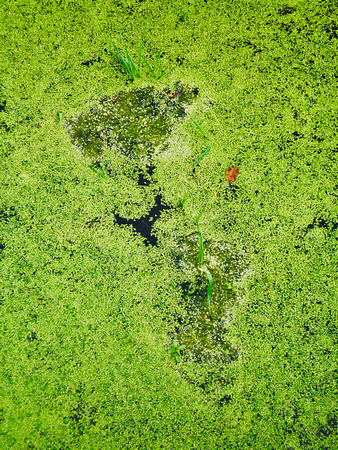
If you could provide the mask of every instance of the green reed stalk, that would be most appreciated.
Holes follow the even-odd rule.
[[[189,3],[188,8],[181,18],[179,19],[182,23],[183,21],[185,16],[189,10],[191,5],[193,4],[191,3]]]
[[[203,236],[201,232],[198,232],[199,238],[199,257],[200,263],[202,266],[203,262]]]
[[[205,138],[207,138],[207,137],[201,128],[195,120],[190,114],[188,111],[188,113],[194,123],[197,127],[202,133]]]
[[[199,270],[204,273],[205,273],[209,281],[208,290],[208,295],[207,293],[208,299],[208,305],[210,317],[211,317],[211,295],[213,284],[213,278],[211,274],[208,269],[204,266],[202,266]]]
[[[209,145],[207,148],[197,161],[194,165],[193,170],[197,167],[200,163],[210,150],[210,149]]]

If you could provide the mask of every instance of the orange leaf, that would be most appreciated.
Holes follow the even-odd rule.
[[[229,168],[228,167],[226,174],[226,180],[230,182],[231,182],[235,181],[239,173],[239,171],[238,167],[234,166],[233,166]]]

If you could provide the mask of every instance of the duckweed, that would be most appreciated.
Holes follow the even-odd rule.
[[[125,155],[137,166],[143,161],[150,162],[153,155],[160,153],[166,149],[169,137],[175,123],[186,116],[186,106],[191,104],[198,94],[198,89],[188,87],[178,81],[172,90],[166,88],[157,92],[153,86],[135,88],[120,92],[113,96],[106,96],[100,100],[98,107],[69,120],[66,124],[74,144],[80,147],[84,155],[97,160],[107,147],[114,147]],[[215,358],[223,362],[227,362],[237,357],[237,351],[225,338],[227,325],[231,317],[231,309],[238,299],[236,292],[231,287],[240,277],[246,266],[244,262],[233,254],[227,244],[210,240],[204,241],[203,252],[203,263],[213,278],[212,301],[212,313],[211,317],[208,307],[208,281],[199,269],[202,262],[199,250],[199,236],[195,234],[183,238],[170,250],[179,271],[183,273],[187,281],[182,285],[184,294],[182,300],[189,317],[189,321],[181,325],[171,337],[174,342],[180,342],[185,357],[199,363],[206,363]],[[147,245],[157,245],[157,240],[151,238],[154,221],[154,212],[150,212],[147,216],[137,219],[123,220],[115,213],[116,222],[130,224],[147,239]],[[210,148],[209,146],[197,163],[203,158]],[[198,227],[198,220],[203,212],[196,218]]]

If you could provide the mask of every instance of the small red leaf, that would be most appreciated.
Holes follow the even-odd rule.
[[[226,180],[230,182],[231,182],[235,181],[239,173],[239,171],[238,167],[234,166],[233,166],[229,168],[228,167],[226,174]]]
[[[112,96],[112,102],[114,105],[117,101],[120,95],[120,93],[116,94],[118,95]]]
[[[179,94],[176,92],[174,92],[174,93],[169,90],[170,91],[166,91],[166,95],[167,94],[169,98],[177,98]]]

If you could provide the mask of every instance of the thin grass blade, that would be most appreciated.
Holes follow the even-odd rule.
[[[204,266],[202,266],[201,271],[203,271],[206,275],[209,281],[208,290],[208,306],[210,315],[211,317],[211,296],[213,284],[213,278],[211,274],[208,269]]]
[[[209,145],[207,148],[201,156],[197,161],[194,166],[193,169],[195,169],[200,163],[210,150],[210,149]]]
[[[133,81],[134,81],[134,77],[132,72],[130,68],[126,63],[127,60],[123,57],[121,56],[123,55],[119,55],[121,59],[121,61],[123,65],[127,71]]]
[[[180,203],[181,206],[183,206],[188,196],[189,192],[186,192],[186,193]]]
[[[201,128],[192,116],[188,113],[193,121],[194,123],[197,127],[202,133],[205,138],[207,137]]]
[[[131,71],[135,71],[137,74],[139,78],[140,76],[140,75],[133,62],[132,59],[128,53],[126,46],[125,47],[125,48],[127,56]]]
[[[142,57],[144,60],[149,69],[152,74],[155,79],[156,77],[153,71],[143,56]]]
[[[132,72],[130,68],[127,63],[129,61],[125,58],[118,52],[118,56],[120,60],[120,61],[125,69],[132,79],[134,82],[134,77]]]
[[[183,21],[185,16],[189,10],[190,7],[192,3],[189,3],[188,8],[181,18],[179,19],[182,23]]]
[[[203,262],[203,236],[201,232],[199,232],[199,257],[200,263],[202,266]]]
[[[196,221],[198,231],[199,233],[199,220],[205,209],[206,205],[205,205],[199,215],[197,216]]]
[[[106,173],[104,171],[101,167],[95,168],[91,166],[90,167],[91,171],[92,170],[96,173],[101,177],[106,177]]]
[[[127,50],[125,45],[125,47],[127,55],[127,58],[124,58],[121,54],[116,46],[112,40],[112,43],[117,53],[119,59],[123,66],[126,70],[129,75],[134,82],[134,77],[132,71],[132,62],[130,56],[129,57]],[[128,65],[129,63],[130,67]],[[131,61],[131,65],[130,63]]]

